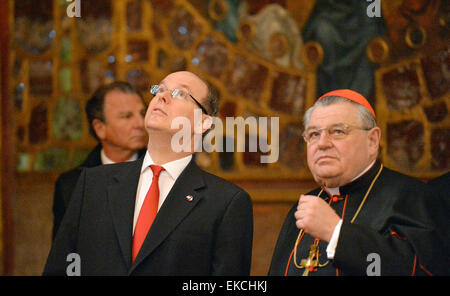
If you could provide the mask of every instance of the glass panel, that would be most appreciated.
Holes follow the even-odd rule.
[[[399,123],[394,123],[388,124],[387,128],[388,136],[387,134],[388,153],[391,157],[400,166],[407,169],[412,169],[416,163],[420,160],[424,153],[424,129],[422,123],[415,121],[404,121]]]
[[[450,48],[448,48],[438,52],[433,55],[426,57],[421,61],[428,89],[429,92],[433,99],[439,98],[449,92],[450,88],[450,77],[449,73],[450,65]]]
[[[13,70],[13,74],[14,78],[18,79],[21,72],[22,66],[22,64],[23,64],[21,59],[17,58],[14,61]]]
[[[80,103],[76,100],[72,99],[61,98],[57,103],[54,112],[53,120],[52,124],[54,137],[59,140],[77,140],[81,139],[82,135],[82,119],[83,113],[81,109]]]
[[[30,171],[31,168],[30,163],[30,155],[27,153],[18,153],[18,156],[16,166],[16,170],[19,172],[25,172]]]
[[[442,128],[444,129],[436,129],[432,131],[431,138],[431,150],[432,154],[431,165],[432,168],[438,170],[448,170],[450,166],[450,129]]]
[[[224,44],[220,43],[211,36],[207,36],[204,41],[201,42],[197,48],[196,53],[196,57],[192,61],[192,63],[200,68],[204,71],[213,76],[220,79],[221,74],[225,71],[229,62],[227,54],[227,49]]]
[[[228,88],[229,92],[233,95],[239,95],[245,98],[250,99],[256,102],[259,99],[267,80],[268,72],[267,68],[253,62],[249,59],[240,55],[237,55],[231,65],[229,74],[226,80],[225,80],[228,84]]]
[[[145,40],[129,40],[127,44],[128,48],[128,52],[126,58],[126,62],[137,62],[148,61],[149,57],[149,46],[147,41]]]
[[[66,149],[58,148],[50,148],[46,150],[36,154],[35,161],[33,167],[35,171],[40,171],[63,170],[67,168],[68,158],[69,153]]]
[[[165,68],[168,60],[168,58],[167,54],[163,49],[159,49],[158,51],[157,60],[157,65],[159,69],[161,69]]]
[[[80,61],[80,71],[82,86],[83,91],[87,94],[90,95],[101,85],[104,83],[105,75],[105,70],[103,64],[96,60],[87,60],[85,59]]]
[[[92,54],[98,54],[110,47],[112,40],[112,36],[113,28],[111,20],[111,4],[110,0],[97,0],[95,1],[84,1],[81,7],[81,17],[76,21],[78,32],[78,37],[83,47],[85,47],[88,52]]]
[[[179,48],[184,50],[189,49],[199,36],[202,29],[199,23],[184,9],[180,8],[181,9],[177,9],[169,25],[169,29],[170,35],[174,44]]]
[[[126,7],[127,15],[127,30],[128,32],[133,31],[141,31],[142,27],[142,0],[135,0],[128,3],[127,4],[127,9]]]
[[[25,128],[22,126],[18,126],[16,130],[16,136],[18,143],[23,143],[25,138]]]
[[[392,70],[383,75],[383,87],[385,95],[387,99],[388,107],[393,110],[400,110],[413,107],[419,103],[421,99],[419,79],[416,70],[416,66],[415,64]]]
[[[275,110],[289,113],[293,115],[302,115],[303,113],[304,101],[306,97],[306,80],[301,77],[287,74],[283,73],[276,73],[272,89],[272,97],[270,105]]]
[[[55,37],[56,33],[53,27],[53,0],[47,0],[38,1],[32,0],[21,0],[19,1],[14,1],[14,14],[15,14],[13,39],[18,46],[27,51],[34,54],[41,54],[49,49]]]
[[[439,122],[445,119],[448,114],[447,106],[446,106],[445,102],[440,102],[442,103],[433,104],[432,106],[428,107],[424,107],[424,111],[427,117],[428,121],[435,123]]]
[[[38,144],[42,143],[46,141],[48,137],[47,132],[48,123],[47,118],[47,106],[43,104],[33,107],[31,114],[31,118],[29,124],[29,140],[30,144]]]
[[[52,61],[35,61],[30,63],[29,76],[29,84],[30,94],[34,96],[41,97],[47,97],[51,96],[53,88],[52,87]]]
[[[149,88],[149,84],[151,80],[150,77],[147,72],[141,69],[133,69],[135,70],[130,70],[126,75],[126,80],[143,94],[147,92]]]
[[[60,86],[61,90],[66,93],[70,93],[72,88],[71,83],[72,81],[71,76],[71,69],[67,67],[65,67],[61,69],[59,74]]]
[[[302,129],[299,124],[290,124],[281,132],[279,141],[280,149],[280,154],[279,161],[286,166],[290,168],[295,169],[306,167],[304,160],[305,153],[304,148],[305,147],[304,142],[302,135]]]
[[[25,88],[25,84],[22,82],[20,82],[14,89],[14,104],[17,110],[22,110],[23,101],[23,97]]]
[[[72,59],[72,49],[71,40],[68,38],[62,38],[61,41],[61,53],[60,51],[62,61],[66,62],[70,62]]]
[[[175,0],[148,0],[150,1],[152,6],[155,11],[156,15],[161,14],[168,14],[171,9],[173,8]]]

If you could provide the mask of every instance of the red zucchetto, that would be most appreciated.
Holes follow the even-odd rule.
[[[376,119],[375,111],[374,110],[366,98],[357,92],[354,91],[349,89],[337,89],[339,90],[334,90],[326,93],[317,99],[317,101],[318,101],[325,97],[332,96],[342,97],[350,100],[359,104],[363,106],[371,112],[375,119]]]

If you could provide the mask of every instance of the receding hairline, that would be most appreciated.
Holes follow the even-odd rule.
[[[178,74],[187,74],[203,83],[204,88],[205,86],[206,92],[205,98],[206,98],[208,93],[209,87],[207,82],[195,73],[188,71],[178,71],[169,74],[160,82],[163,83],[164,83],[166,79],[170,76],[172,76]],[[184,83],[180,83],[179,85],[191,91],[191,89],[188,85]]]
[[[191,76],[197,79],[202,82],[206,87],[207,85],[207,84],[205,80],[195,73],[194,72],[186,71],[176,71],[178,72],[173,72],[167,75],[161,82],[163,82],[167,77],[179,74],[186,74]]]

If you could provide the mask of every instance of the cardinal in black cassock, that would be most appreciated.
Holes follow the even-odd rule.
[[[449,238],[450,215],[444,206],[443,199],[437,196],[421,181],[386,168],[377,159],[380,131],[375,122],[375,113],[367,100],[358,93],[348,90],[336,90],[323,95],[305,115],[305,131],[304,135],[308,151],[308,164],[315,179],[321,186],[301,197],[289,212],[280,233],[274,252],[268,275],[328,275],[450,275]],[[337,219],[338,223],[332,222],[331,236],[326,224]],[[371,126],[367,114],[374,117]],[[367,109],[365,116],[361,116],[361,109]],[[310,206],[311,202],[315,202],[316,206]]]

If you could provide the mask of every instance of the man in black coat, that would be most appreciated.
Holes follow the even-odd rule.
[[[426,185],[418,180],[386,168],[377,160],[381,131],[376,124],[374,110],[363,96],[351,90],[336,90],[323,95],[306,113],[304,119],[305,132],[304,137],[307,147],[307,162],[313,177],[320,187],[300,197],[299,202],[292,207],[281,230],[274,252],[268,275],[438,275],[449,274],[449,252],[447,247],[449,239],[448,222],[448,213],[443,211],[442,200],[431,195]]]
[[[199,168],[193,159],[194,146],[200,144],[190,139],[201,140],[201,135],[211,127],[212,117],[218,110],[217,95],[210,85],[191,72],[183,71],[170,74],[158,85],[152,86],[152,92],[155,96],[151,101],[145,117],[145,126],[150,136],[145,157],[136,161],[84,169],[79,179],[70,204],[48,257],[43,275],[65,275],[69,264],[67,257],[74,253],[80,258],[80,275],[249,275],[250,269],[253,232],[253,217],[251,200],[248,194],[240,188]],[[180,129],[175,120],[189,125]],[[177,150],[180,140],[187,149]],[[186,137],[177,137],[178,141],[172,141],[182,131]],[[155,217],[148,214],[150,209],[155,209]]]
[[[74,188],[83,168],[89,168],[104,164],[134,160],[142,156],[145,152],[145,148],[147,141],[147,135],[144,126],[144,117],[146,109],[146,105],[141,94],[128,83],[120,81],[118,81],[102,86],[96,90],[87,103],[85,109],[90,128],[90,132],[100,143],[92,150],[83,163],[79,166],[62,174],[57,180],[55,186],[53,208],[54,220],[52,238],[54,239],[70,200]]]

